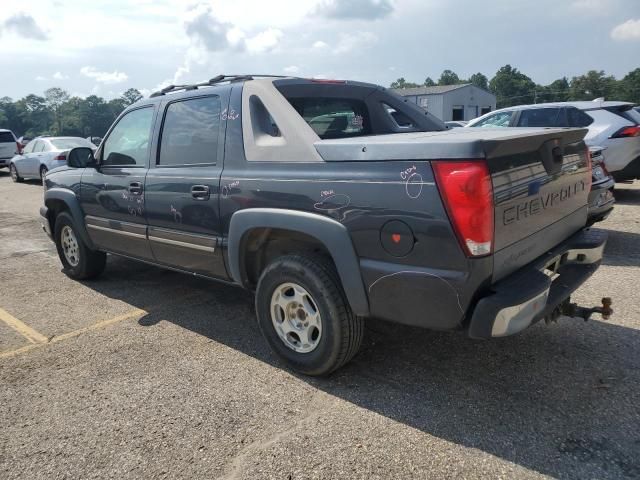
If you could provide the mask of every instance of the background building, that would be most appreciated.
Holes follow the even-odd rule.
[[[496,109],[496,96],[488,91],[471,84],[452,85],[410,88],[402,89],[393,89],[394,92],[412,101],[443,121],[459,120],[468,121]]]

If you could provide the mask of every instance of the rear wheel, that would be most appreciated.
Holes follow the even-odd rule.
[[[72,218],[68,213],[64,212],[56,216],[54,237],[59,257],[63,265],[65,273],[70,277],[77,280],[90,279],[98,276],[104,271],[106,263],[106,253],[91,250],[83,241],[79,234]]]
[[[23,181],[23,179],[18,173],[16,166],[12,163],[10,166],[10,174],[13,182],[19,183]]]
[[[46,173],[48,172],[48,168],[46,166],[42,165],[40,168],[40,179],[44,185]]]
[[[362,319],[354,315],[346,300],[333,265],[321,259],[294,255],[289,255],[277,259],[267,266],[259,279],[256,295],[256,311],[260,328],[273,350],[294,370],[309,375],[327,375],[347,363],[358,351],[362,340],[364,328]]]

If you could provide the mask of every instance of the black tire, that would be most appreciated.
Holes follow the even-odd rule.
[[[24,179],[18,173],[17,169],[13,163],[10,166],[10,174],[13,182],[17,183],[21,183]]]
[[[106,254],[103,252],[91,250],[84,242],[79,234],[71,215],[63,211],[55,218],[54,238],[59,257],[63,265],[65,274],[71,278],[78,280],[82,280],[94,278],[98,276],[104,271],[106,264]],[[74,266],[66,257],[63,245],[62,234],[65,227],[71,228],[77,244],[77,262]]]
[[[362,342],[364,327],[363,319],[354,315],[346,299],[336,272],[332,264],[320,258],[295,255],[288,255],[276,259],[266,267],[259,279],[255,298],[256,312],[260,329],[274,351],[294,370],[307,375],[318,376],[328,375],[351,360],[358,351]],[[316,347],[312,351],[305,353],[295,351],[287,345],[277,332],[272,319],[271,299],[276,289],[286,283],[294,283],[304,288],[310,295],[320,314],[322,325],[322,331]]]
[[[40,178],[43,184],[44,184],[45,180],[45,176],[48,171],[48,169],[46,166],[42,165],[40,168]]]

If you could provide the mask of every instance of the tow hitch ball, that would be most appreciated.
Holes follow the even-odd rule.
[[[545,319],[547,323],[557,320],[560,316],[565,316],[575,318],[581,318],[585,321],[589,320],[592,314],[597,313],[601,314],[603,320],[608,320],[613,313],[613,309],[611,308],[612,302],[611,297],[604,297],[601,301],[602,305],[590,308],[582,307],[578,306],[576,303],[570,303],[569,299],[566,300],[554,310],[552,314]]]

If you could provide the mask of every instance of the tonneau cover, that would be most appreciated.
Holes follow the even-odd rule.
[[[497,156],[507,155],[512,151],[519,153],[538,150],[543,143],[554,138],[561,138],[564,144],[574,143],[582,140],[587,133],[587,129],[559,128],[458,128],[449,130],[432,132],[417,132],[355,137],[351,138],[321,140],[314,143],[316,150],[325,161],[359,161],[414,160],[490,158]]]

